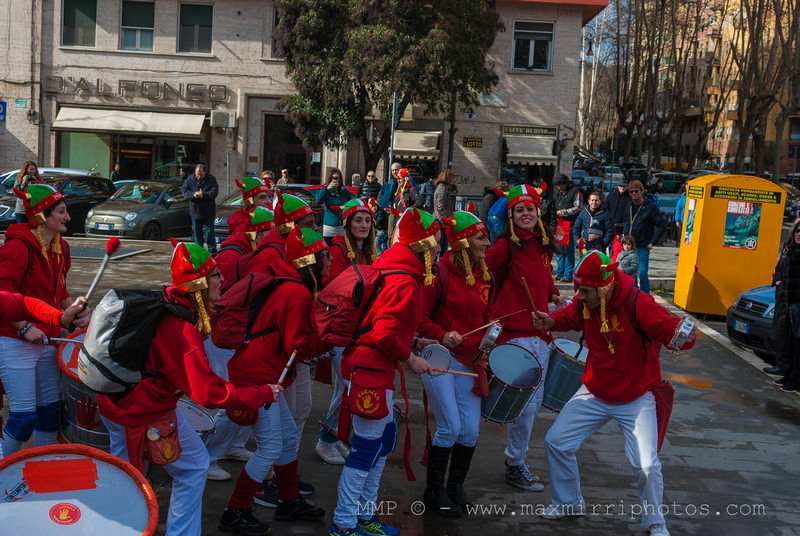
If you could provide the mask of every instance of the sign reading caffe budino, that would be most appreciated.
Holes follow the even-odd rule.
[[[180,99],[188,101],[228,102],[228,87],[224,85],[188,84],[170,84],[166,82],[127,80],[119,80],[115,88],[98,78],[93,84],[83,77],[77,80],[72,77],[49,76],[45,79],[44,92],[52,94],[77,94],[81,93],[86,96],[109,97],[122,97],[126,98],[139,97],[151,99]]]

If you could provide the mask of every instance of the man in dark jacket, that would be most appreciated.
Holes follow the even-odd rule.
[[[611,191],[605,201],[605,205],[615,229],[615,234],[621,234],[622,226],[624,222],[624,217],[627,210],[627,206],[631,203],[631,199],[627,190],[628,184],[626,179],[622,179],[618,184],[616,188]]]
[[[208,245],[208,250],[215,256],[217,248],[214,231],[215,212],[216,206],[215,200],[219,190],[216,178],[212,175],[206,173],[205,164],[197,164],[194,173],[185,180],[182,186],[182,194],[189,202],[189,210],[192,221],[193,237],[196,244],[203,247],[205,241]]]
[[[624,224],[623,235],[630,235],[635,239],[637,255],[639,260],[638,274],[639,278],[639,286],[642,291],[650,294],[650,284],[648,273],[650,252],[655,244],[659,242],[665,230],[665,222],[663,216],[657,207],[650,200],[645,198],[643,184],[637,180],[630,182],[628,190],[630,194],[632,202],[628,205],[624,215]]]
[[[357,197],[366,201],[368,201],[372,198],[378,199],[381,189],[381,185],[378,181],[375,171],[368,171],[366,175],[366,180],[359,185],[357,192]]]
[[[602,241],[602,248],[597,248],[604,252],[613,238],[614,225],[609,214],[603,207],[602,202],[603,197],[601,191],[595,190],[589,194],[588,201],[579,214],[572,228],[572,239],[577,244],[582,237],[585,241],[588,248],[595,249],[594,246],[589,246],[588,230],[593,226],[597,226],[601,231]]]
[[[572,233],[567,229],[567,225],[571,228],[574,224],[583,206],[583,197],[580,187],[574,184],[569,177],[564,174],[558,174],[556,178],[555,204],[558,228],[566,229],[568,244],[561,244],[562,253],[557,256],[557,272],[555,278],[563,282],[572,282],[575,260],[575,243],[572,238]]]

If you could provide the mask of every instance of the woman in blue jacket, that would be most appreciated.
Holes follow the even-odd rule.
[[[324,213],[322,234],[329,246],[334,236],[340,235],[344,234],[343,222],[341,212],[341,208],[348,201],[356,197],[342,185],[342,174],[340,170],[336,168],[332,168],[329,173],[328,180],[325,188],[320,189],[316,197],[316,201],[324,206]]]

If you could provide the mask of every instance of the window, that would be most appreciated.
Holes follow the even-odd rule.
[[[66,46],[78,46],[95,47],[96,18],[97,4],[96,0],[64,0],[63,15],[62,38],[62,44]]]
[[[179,37],[178,52],[211,52],[211,40],[213,13],[213,6],[209,5],[187,4],[182,4],[180,7]]]
[[[153,47],[154,23],[154,2],[132,1],[123,0],[122,5],[122,10],[120,40],[120,49],[127,50],[152,51]]]
[[[513,58],[513,70],[552,71],[552,49],[554,22],[540,22],[514,21]]]

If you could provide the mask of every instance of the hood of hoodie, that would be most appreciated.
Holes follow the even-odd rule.
[[[242,247],[246,252],[252,251],[252,246],[247,237],[243,231],[238,231],[231,235],[220,245],[220,249],[224,248],[227,246],[232,246],[234,245]]]
[[[5,239],[6,241],[11,238],[24,240],[29,244],[33,246],[34,250],[39,251],[40,246],[35,236],[31,231],[32,227],[28,224],[11,224],[8,228],[5,234]]]
[[[399,243],[395,243],[380,256],[373,264],[376,269],[385,270],[402,270],[411,273],[421,281],[425,272],[425,266],[411,249]]]

